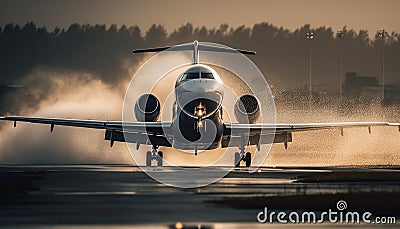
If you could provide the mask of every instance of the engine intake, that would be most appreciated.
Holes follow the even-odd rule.
[[[143,94],[143,95],[139,97],[135,104],[134,111],[137,121],[144,122],[152,122],[157,121],[160,113],[160,103],[156,96],[155,96],[151,94]]]
[[[236,101],[234,110],[234,114],[236,118],[239,123],[247,123],[252,124],[256,122],[259,116],[259,110],[260,112],[258,99],[255,96],[248,94],[242,96]]]

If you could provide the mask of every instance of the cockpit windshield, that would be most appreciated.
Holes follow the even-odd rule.
[[[185,78],[186,80],[195,79],[199,79],[200,77],[200,76],[199,72],[188,72],[190,73],[186,73],[186,78]]]
[[[201,73],[201,78],[208,79],[214,79],[214,77],[212,73],[202,72]]]
[[[199,78],[206,79],[214,79],[214,77],[212,73],[206,72],[185,72],[187,73],[183,73],[180,79],[182,81],[194,79],[201,79]]]
[[[183,73],[181,77],[181,81],[189,80],[194,79],[199,79],[200,77],[200,76],[199,72],[191,72],[187,73]]]

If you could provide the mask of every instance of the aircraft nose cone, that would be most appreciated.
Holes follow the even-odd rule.
[[[174,89],[177,91],[200,92],[207,92],[216,91],[220,92],[221,90],[221,85],[217,82],[213,80],[202,79],[198,79],[196,80],[191,80],[187,82],[181,84],[177,87]]]

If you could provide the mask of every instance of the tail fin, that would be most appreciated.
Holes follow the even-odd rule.
[[[236,53],[238,52],[242,54],[249,55],[255,55],[256,53],[257,52],[253,51],[234,49],[226,48],[221,46],[217,46],[207,43],[201,43],[196,40],[195,39],[192,46],[185,45],[169,46],[153,48],[143,49],[137,49],[132,51],[132,53],[136,53],[157,52],[161,52],[169,49],[174,48],[169,51],[178,51],[193,50],[193,64],[198,64],[199,62],[199,50],[205,51],[220,52]]]

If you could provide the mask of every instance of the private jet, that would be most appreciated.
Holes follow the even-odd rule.
[[[199,56],[201,50],[210,51],[210,46],[206,43],[195,41],[190,46],[193,56],[192,64],[181,73],[176,81],[174,91],[173,116],[172,121],[159,121],[161,103],[158,98],[150,93],[142,95],[136,100],[133,111],[137,121],[109,121],[66,119],[18,116],[0,116],[0,120],[14,121],[14,128],[18,122],[29,122],[49,125],[52,133],[55,126],[64,126],[79,127],[105,130],[105,140],[110,141],[111,148],[115,141],[121,142],[136,143],[138,149],[140,145],[151,145],[152,150],[146,152],[146,166],[151,166],[153,161],[158,166],[163,166],[163,154],[158,147],[172,147],[178,149],[193,151],[196,156],[199,150],[212,150],[218,148],[237,147],[239,151],[235,152],[233,165],[237,167],[243,161],[246,167],[251,167],[252,154],[246,151],[247,147],[253,145],[259,150],[261,144],[283,143],[285,148],[288,149],[288,142],[292,142],[292,133],[295,132],[328,129],[340,129],[343,136],[343,128],[352,127],[367,127],[370,132],[372,126],[400,126],[400,123],[378,122],[350,122],[328,123],[285,124],[265,123],[257,123],[260,112],[260,104],[257,98],[251,94],[246,94],[239,97],[235,103],[234,112],[237,122],[224,122],[222,103],[224,96],[223,88],[224,84],[216,70],[207,65],[200,63]],[[158,52],[170,49],[172,47],[161,47],[145,49],[133,50],[133,53]],[[233,50],[240,55],[255,55],[254,51],[240,50]],[[232,51],[219,47],[211,47],[215,51]],[[263,136],[273,136],[270,141],[263,141]]]

